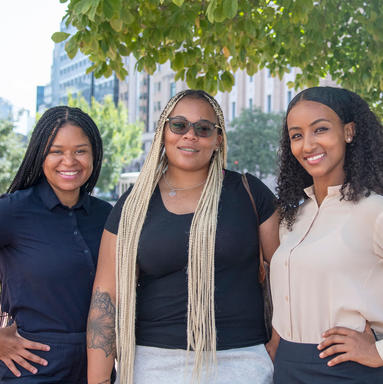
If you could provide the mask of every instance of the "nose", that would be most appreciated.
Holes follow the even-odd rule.
[[[193,123],[188,122],[189,126],[189,130],[183,135],[183,139],[184,138],[191,140],[197,140],[198,138],[199,137],[195,134],[194,127],[192,124]]]
[[[75,163],[76,161],[75,155],[74,154],[70,152],[65,152],[62,161],[65,165],[71,165]]]
[[[309,135],[305,135],[303,139],[303,151],[306,153],[310,153],[315,147],[315,137],[311,134],[307,134]]]

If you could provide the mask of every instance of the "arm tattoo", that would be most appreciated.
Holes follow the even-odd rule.
[[[92,296],[89,313],[87,327],[87,348],[100,349],[104,350],[106,357],[110,355],[116,356],[115,313],[117,312],[108,292],[100,292],[99,288],[96,289]]]

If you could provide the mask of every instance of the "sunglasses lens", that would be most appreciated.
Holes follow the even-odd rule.
[[[207,122],[199,122],[195,124],[195,130],[197,135],[201,137],[209,137],[212,135],[214,128]]]
[[[174,119],[169,122],[170,128],[173,133],[179,134],[183,134],[187,132],[188,128],[188,126],[187,121],[180,119]]]
[[[215,128],[214,124],[207,121],[202,120],[192,124],[189,123],[188,120],[180,118],[169,118],[168,120],[170,129],[173,133],[182,135],[187,133],[189,130],[191,125],[193,126],[195,134],[200,137],[209,137],[212,135]]]

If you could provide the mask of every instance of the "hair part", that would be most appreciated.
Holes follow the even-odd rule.
[[[71,124],[80,127],[88,138],[92,147],[93,163],[93,170],[90,177],[82,187],[87,193],[91,193],[97,181],[101,169],[103,150],[101,137],[98,129],[91,117],[80,109],[66,106],[57,106],[49,109],[41,116],[34,129],[25,154],[21,164],[12,183],[8,189],[8,193],[12,193],[16,191],[28,188],[38,183],[43,176],[43,164],[59,129],[66,124]]]
[[[119,363],[121,382],[133,384],[133,375],[135,351],[136,282],[137,248],[150,200],[155,189],[167,166],[167,158],[164,150],[163,137],[166,120],[178,102],[186,97],[201,99],[209,102],[216,114],[218,123],[222,130],[222,143],[219,150],[215,152],[209,167],[208,176],[192,220],[189,238],[188,261],[188,297],[187,320],[187,349],[195,352],[193,378],[198,381],[201,375],[203,366],[210,367],[215,360],[216,342],[216,334],[214,304],[214,264],[215,242],[219,198],[221,193],[227,146],[224,119],[220,106],[212,96],[201,90],[186,90],[177,94],[168,102],[159,119],[152,146],[137,180],[124,204],[118,229],[116,259],[116,316],[117,358]]]
[[[277,183],[277,189],[280,220],[286,224],[287,228],[291,229],[295,221],[300,202],[308,197],[303,190],[313,184],[313,178],[300,164],[292,154],[290,146],[290,139],[288,134],[287,119],[289,113],[298,103],[304,100],[317,102],[325,105],[333,110],[344,124],[354,122],[355,134],[351,143],[346,143],[346,150],[344,167],[345,179],[341,189],[341,199],[352,201],[357,201],[364,196],[368,196],[372,192],[383,195],[383,127],[365,101],[355,93],[343,88],[329,87],[313,87],[304,90],[296,95],[289,104],[283,124],[279,150],[279,173]]]

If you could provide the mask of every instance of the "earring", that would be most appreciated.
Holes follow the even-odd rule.
[[[352,139],[351,137],[347,137],[346,140],[347,143],[351,143]]]

